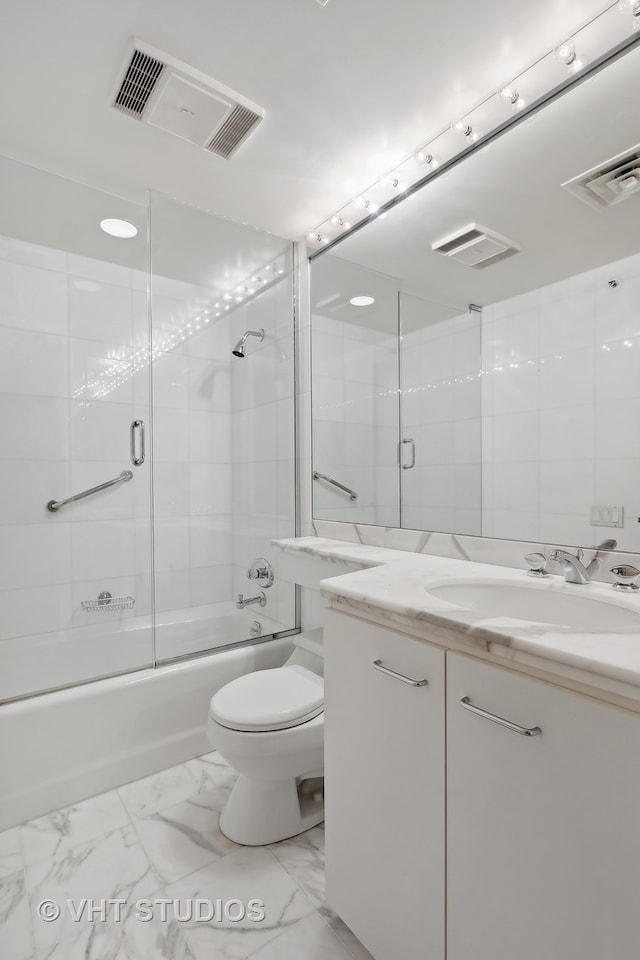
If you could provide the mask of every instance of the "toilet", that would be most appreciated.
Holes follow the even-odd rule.
[[[245,674],[225,685],[211,698],[208,721],[208,738],[225,761],[240,773],[220,817],[220,829],[231,841],[246,845],[268,844],[294,836],[324,820],[323,776],[324,698],[322,629],[299,634],[293,638],[294,651],[282,667]]]

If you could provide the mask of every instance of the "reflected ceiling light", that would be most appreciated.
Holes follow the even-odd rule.
[[[138,228],[131,222],[123,219],[113,218],[107,218],[100,221],[100,228],[109,235],[117,238],[126,239],[134,238],[138,233]]]
[[[435,170],[439,165],[439,160],[435,157],[426,149],[422,149],[415,154],[414,158],[416,162],[421,165],[426,165]]]
[[[354,306],[359,307],[363,307],[372,305],[375,301],[375,298],[371,296],[357,296],[350,298],[349,303]]]
[[[478,131],[474,130],[468,119],[460,119],[462,120],[454,121],[451,125],[451,130],[455,133],[463,134],[469,144],[474,143],[479,139],[482,134]]]

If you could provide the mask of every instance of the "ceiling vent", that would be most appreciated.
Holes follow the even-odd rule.
[[[505,237],[478,224],[472,223],[450,235],[432,244],[432,251],[477,269],[482,269],[517,253],[519,249],[514,243]]]
[[[225,159],[230,158],[264,117],[264,111],[260,107],[208,76],[136,39],[120,74],[120,80],[112,100],[112,106],[117,110],[190,142]]]
[[[640,144],[577,177],[562,184],[564,188],[593,207],[599,209],[607,208],[640,193]]]

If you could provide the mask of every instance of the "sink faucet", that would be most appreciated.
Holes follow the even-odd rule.
[[[244,598],[243,594],[239,594],[235,605],[238,609],[242,609],[247,606],[258,603],[263,608],[266,604],[266,597],[265,593],[261,591],[259,596]]]
[[[583,584],[589,583],[591,579],[589,571],[582,563],[582,559],[584,555],[582,549],[578,548],[575,555],[561,549],[557,549],[551,552],[550,558],[560,563],[565,581],[570,583]]]

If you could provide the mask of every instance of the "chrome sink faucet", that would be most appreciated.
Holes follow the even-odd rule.
[[[565,582],[580,584],[585,584],[590,582],[591,578],[589,571],[583,566],[582,559],[584,555],[582,548],[578,548],[575,555],[560,549],[553,550],[550,554],[550,558],[560,563],[562,570]]]

